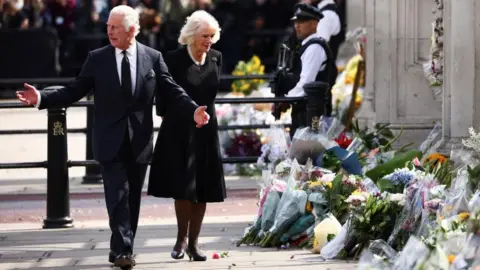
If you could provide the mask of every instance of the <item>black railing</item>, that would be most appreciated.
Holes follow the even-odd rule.
[[[34,134],[47,133],[47,161],[15,163],[0,163],[0,169],[35,168],[47,168],[47,216],[44,222],[44,228],[68,228],[73,226],[73,222],[70,217],[69,194],[69,167],[87,167],[84,182],[96,183],[101,180],[100,165],[93,158],[90,141],[92,136],[91,131],[93,112],[88,108],[93,108],[94,102],[90,100],[74,103],[70,107],[87,107],[87,128],[68,129],[66,118],[67,108],[53,109],[48,109],[48,128],[44,130],[1,130],[0,134]],[[329,85],[321,83],[313,83],[304,87],[308,97],[288,98],[284,97],[266,98],[222,98],[216,99],[216,104],[275,103],[290,103],[307,102],[307,124],[312,126],[312,120],[323,114],[324,106],[324,94]],[[68,159],[67,135],[71,132],[87,132],[87,160],[73,161]],[[259,157],[230,157],[221,159],[223,163],[255,163]],[[246,129],[269,128],[269,125],[236,125],[234,126],[221,126],[219,130],[236,129]],[[0,109],[17,108],[31,108],[31,106],[25,106],[17,102],[0,103]]]
[[[0,86],[15,87],[23,86],[24,83],[28,83],[32,85],[40,86],[59,85],[66,85],[75,79],[74,77],[64,77],[66,78],[58,77],[51,78],[20,78],[4,79],[0,79]],[[226,74],[222,74],[220,77],[220,80],[226,80],[230,81],[237,80],[244,80],[261,79],[268,80],[273,78],[273,74],[255,75],[248,75],[238,76]]]

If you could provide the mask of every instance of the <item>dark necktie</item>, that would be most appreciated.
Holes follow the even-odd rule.
[[[130,68],[130,64],[127,55],[127,51],[122,51],[124,56],[122,61],[121,72],[121,76],[122,80],[121,87],[125,97],[128,105],[132,105],[132,101],[133,97],[132,92],[132,82]],[[140,124],[134,112],[130,111],[128,115],[128,127],[130,138],[133,141],[133,135],[135,130],[139,129]]]
[[[121,66],[121,87],[126,99],[127,103],[129,104],[131,103],[132,95],[132,84],[130,68],[130,64],[127,55],[127,51],[122,51],[123,55],[124,55]]]

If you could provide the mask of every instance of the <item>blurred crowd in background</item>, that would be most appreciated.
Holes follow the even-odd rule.
[[[219,21],[222,29],[220,41],[213,47],[223,52],[224,58],[223,73],[230,74],[240,60],[250,59],[254,55],[259,56],[266,68],[265,72],[272,72],[276,66],[278,48],[291,29],[291,20],[294,6],[300,0],[0,0],[0,30],[15,31],[19,29],[50,29],[55,33],[59,41],[58,45],[59,51],[58,56],[61,69],[60,76],[76,76],[89,50],[108,44],[106,37],[106,23],[110,9],[117,5],[128,4],[139,11],[142,30],[137,39],[141,42],[164,52],[175,49],[179,46],[177,40],[179,31],[188,15],[196,10],[201,9],[208,11]]]

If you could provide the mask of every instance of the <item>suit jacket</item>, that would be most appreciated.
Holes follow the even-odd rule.
[[[66,87],[53,91],[40,91],[41,97],[39,109],[55,107],[66,107],[82,98],[93,89],[94,101],[94,117],[93,146],[94,158],[101,163],[112,161],[115,156],[119,151],[125,137],[129,116],[134,114],[139,121],[139,125],[133,126],[133,138],[131,142],[132,150],[137,163],[149,163],[153,150],[153,128],[152,113],[154,97],[158,100],[162,97],[167,105],[184,117],[185,121],[190,121],[194,124],[194,111],[198,106],[172,78],[160,52],[141,44],[137,42],[137,72],[135,92],[133,102],[127,102],[122,92],[115,59],[115,48],[110,45],[90,52],[78,77]]]

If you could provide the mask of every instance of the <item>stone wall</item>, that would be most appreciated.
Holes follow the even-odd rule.
[[[390,123],[393,130],[398,131],[403,127],[404,131],[400,144],[411,142],[420,143],[424,140],[436,122],[442,120],[442,100],[436,100],[424,75],[423,65],[429,58],[431,41],[433,16],[432,11],[434,1],[426,0],[351,0],[347,2],[349,30],[359,26],[367,27],[367,39],[366,68],[367,72],[365,102],[359,116],[372,120],[377,123]],[[465,0],[454,0],[461,2]]]
[[[475,4],[475,0],[445,0],[445,42],[444,46],[445,58],[445,75],[443,91],[443,150],[446,154],[454,147],[459,147],[461,144],[461,139],[469,136],[468,132],[468,128],[472,126],[478,128],[480,121],[480,80],[477,80],[476,74],[480,76],[479,64],[480,60],[480,28],[478,25],[480,16],[480,3]]]

